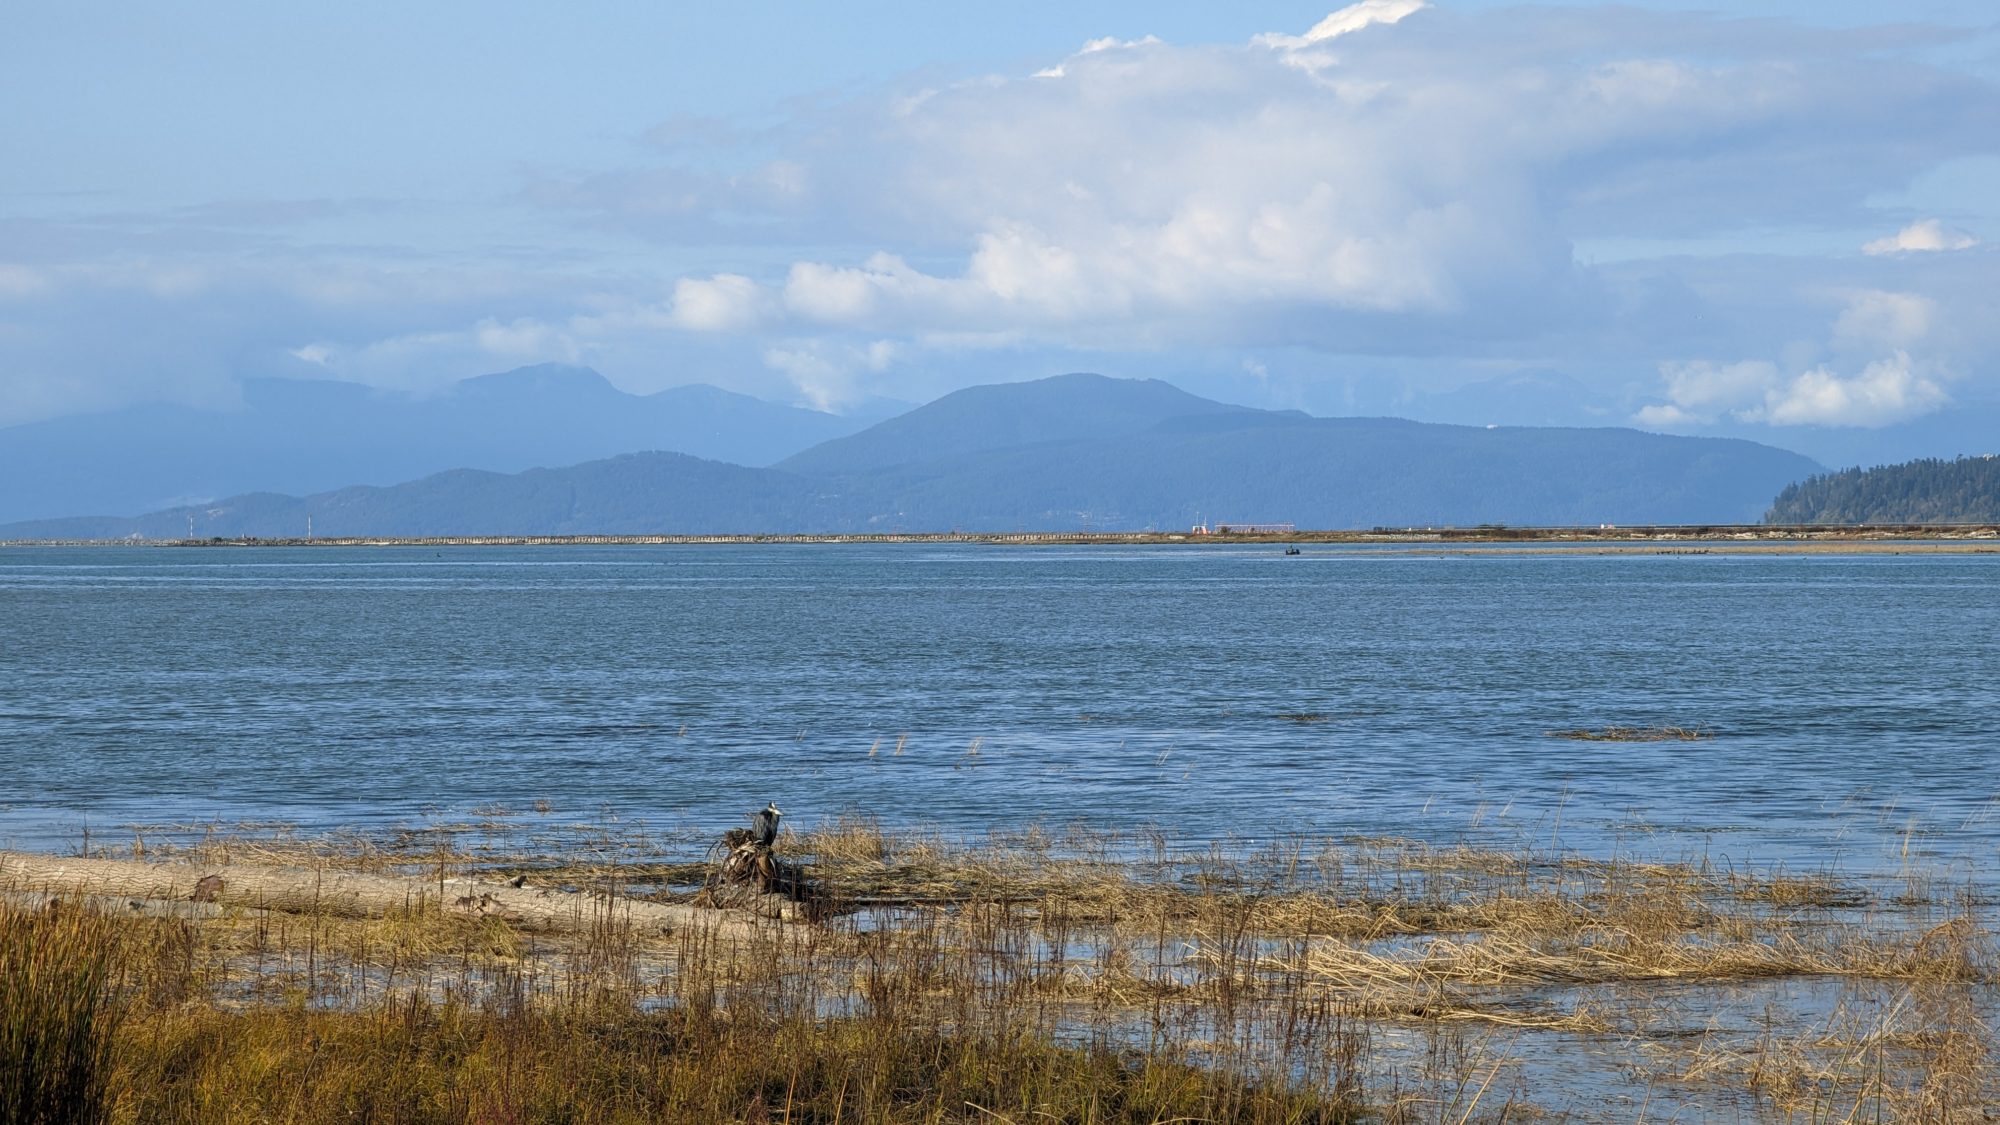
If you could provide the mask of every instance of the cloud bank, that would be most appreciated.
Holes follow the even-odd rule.
[[[1914,360],[1908,349],[1922,345],[1931,334],[1938,307],[1931,300],[1913,294],[1872,290],[1852,293],[1831,327],[1829,346],[1850,356],[1888,347],[1888,354],[1861,362],[1852,374],[1841,375],[1832,364],[1821,362],[1788,374],[1779,363],[1765,359],[1722,363],[1706,360],[1667,362],[1660,366],[1666,401],[1641,408],[1635,419],[1643,424],[1672,428],[1711,424],[1722,419],[1779,426],[1808,425],[1877,428],[1908,420],[1943,406],[1951,399],[1943,384],[1947,376],[1933,365]]]
[[[782,163],[793,190],[779,203],[755,186],[742,197],[770,204],[758,222],[818,230],[855,253],[797,258],[736,296],[761,311],[755,330],[796,340],[897,339],[911,355],[935,339],[1118,352],[1289,346],[1335,355],[1455,352],[1479,358],[1538,350],[1568,334],[1582,359],[1676,344],[1646,295],[1676,285],[1669,263],[1635,292],[1578,263],[1578,240],[1604,237],[1722,241],[1774,228],[1805,231],[1876,222],[1866,200],[1942,160],[1994,147],[1995,90],[1969,75],[1879,55],[1950,38],[1948,32],[1830,32],[1629,11],[1522,10],[1476,16],[1438,10],[1416,0],[1369,0],[1335,12],[1302,33],[1264,33],[1239,46],[1177,46],[1149,38],[1098,40],[1032,75],[990,77],[832,108],[804,123]],[[1904,396],[1854,394],[1837,409],[1824,388],[1757,412],[1760,421],[1853,424],[1942,402],[1915,382]],[[1869,245],[1870,255],[1974,248],[1978,241],[1929,219]],[[602,220],[645,227],[649,198],[588,193]],[[1804,260],[1790,279],[1799,312],[1820,301]],[[717,191],[770,179],[757,168]],[[1851,317],[1895,317],[1898,309],[1861,309]]]

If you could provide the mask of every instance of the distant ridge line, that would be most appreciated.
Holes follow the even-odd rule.
[[[364,540],[691,535],[814,536],[956,531],[999,534],[1189,531],[1204,513],[1321,529],[1582,526],[1748,523],[1767,518],[1772,495],[1824,467],[1808,458],[1750,441],[1651,434],[1622,428],[1476,428],[1393,419],[1329,418],[1239,407],[1191,395],[1166,383],[1079,374],[965,389],[763,468],[659,449],[510,472],[459,467],[391,484],[355,484],[303,495],[269,488],[124,516],[105,513],[0,522],[0,537],[34,540],[329,537]]]

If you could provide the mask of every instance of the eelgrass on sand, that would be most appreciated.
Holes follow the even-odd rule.
[[[703,870],[648,841],[496,852],[470,826],[380,842],[212,839],[165,862],[251,861],[512,876],[599,893],[603,918],[571,933],[530,933],[420,903],[370,919],[213,908],[142,916],[130,904],[0,889],[0,1121],[813,1122],[1464,1122],[1552,1115],[1590,1120],[1742,1119],[1978,1121],[2000,1098],[1990,1033],[1999,978],[1986,899],[1940,883],[1885,886],[1828,872],[1748,875],[1705,867],[1346,839],[1231,849],[1037,828],[965,842],[850,823],[780,841],[834,905],[813,924],[764,922],[747,938],[642,935],[618,920],[617,895],[692,900]]]

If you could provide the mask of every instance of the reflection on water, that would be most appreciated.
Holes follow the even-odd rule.
[[[1279,830],[1493,840],[1590,851],[1707,856],[1718,862],[1889,869],[1909,860],[1991,865],[1999,838],[2000,558],[1989,556],[1407,556],[1318,548],[1288,559],[1276,548],[1045,549],[1009,547],[705,546],[433,549],[0,549],[0,840],[30,845],[134,822],[283,817],[307,827],[381,826],[493,802],[615,813],[629,822],[722,825],[774,797],[801,823],[849,810],[963,830],[1040,818],[1159,823],[1180,836],[1266,837]],[[1594,743],[1549,738],[1547,731],[1615,726],[1694,726],[1716,737],[1694,742]]]

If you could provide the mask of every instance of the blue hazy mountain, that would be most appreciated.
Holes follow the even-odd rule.
[[[241,407],[227,411],[158,404],[0,429],[0,522],[97,512],[138,512],[257,490],[297,495],[357,484],[387,485],[451,469],[470,468],[506,472],[599,459],[636,450],[668,450],[746,465],[764,465],[867,425],[874,416],[843,417],[768,402],[700,384],[644,395],[626,394],[588,368],[544,365],[464,380],[443,395],[421,398],[338,382],[269,379],[246,382]]]
[[[513,474],[458,469],[389,487],[356,486],[303,497],[260,492],[128,518],[90,517],[20,524],[48,537],[107,538],[182,538],[193,528],[197,536],[304,537],[309,526],[319,536],[410,536],[503,533],[542,534],[645,534],[666,526],[704,531],[781,532],[811,518],[815,494],[808,481],[783,474],[672,453],[629,454],[558,469],[535,469]]]
[[[968,387],[852,435],[828,441],[777,463],[776,468],[807,475],[860,474],[894,465],[957,457],[978,451],[1055,442],[1104,440],[1147,430],[1167,419],[1220,413],[1259,412],[1198,397],[1160,380],[1117,379],[1095,374],[1074,373],[1030,381]]]
[[[912,528],[950,526],[986,529],[1187,527],[1195,522],[1289,522],[1305,528],[1501,523],[1532,525],[1757,522],[1778,490],[1820,468],[1797,454],[1741,440],[1673,437],[1613,428],[1466,427],[1381,418],[1314,418],[1295,414],[1231,411],[1167,420],[1145,432],[1102,440],[986,451],[946,461],[900,466],[853,480],[854,499],[872,505],[875,520]]]
[[[1755,523],[1782,487],[1823,470],[1803,456],[1742,440],[1667,436],[1613,428],[1468,427],[1379,418],[1326,418],[1226,406],[1153,382],[1067,376],[1033,382],[974,388],[761,470],[674,454],[640,454],[515,474],[455,470],[388,487],[347,488],[305,496],[247,495],[135,517],[39,521],[0,527],[5,538],[174,538],[195,536],[297,536],[310,516],[319,535],[720,533],[1183,528],[1195,522],[1289,522],[1309,529],[1421,524]]]
[[[1524,369],[1412,400],[1409,410],[1397,412],[1418,420],[1474,425],[1531,426],[1600,426],[1621,421],[1626,414],[1581,380],[1560,372],[1543,369]]]

